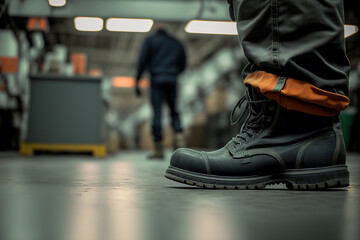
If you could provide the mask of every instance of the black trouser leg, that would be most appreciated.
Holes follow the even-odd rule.
[[[166,97],[166,101],[169,107],[171,119],[171,124],[174,131],[174,132],[178,133],[183,131],[181,124],[180,118],[176,106],[176,95],[177,91],[176,82],[171,82],[167,84],[167,85],[165,93]]]
[[[153,110],[152,129],[153,140],[156,142],[160,142],[162,139],[162,128],[161,123],[162,107],[162,103],[164,99],[164,93],[162,88],[161,85],[157,85],[153,84],[151,87],[151,102]]]
[[[234,0],[234,15],[237,22],[240,42],[249,63],[244,71],[244,75],[258,71],[263,71],[277,75],[305,81],[321,89],[343,95],[348,96],[348,76],[350,68],[349,61],[345,53],[343,4],[343,0]]]

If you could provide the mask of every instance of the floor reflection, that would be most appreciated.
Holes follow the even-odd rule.
[[[69,219],[72,223],[69,233],[68,239],[72,240],[83,239],[119,239],[119,235],[123,239],[139,240],[144,239],[141,224],[141,210],[137,207],[140,199],[136,188],[131,188],[134,184],[133,180],[135,177],[133,165],[127,162],[119,162],[105,163],[101,164],[92,162],[93,163],[83,163],[79,165],[80,176],[84,177],[88,183],[85,188],[79,188],[81,198],[74,201]]]
[[[191,207],[193,209],[189,215],[187,220],[188,224],[188,230],[186,239],[192,240],[205,239],[209,240],[228,239],[236,239],[232,222],[228,212],[224,209],[222,204],[215,204],[209,199],[197,199]],[[243,226],[239,225],[237,226],[240,228]]]
[[[106,218],[107,226],[104,226],[108,235],[107,239],[119,239],[119,235],[123,239],[127,239],[140,240],[145,239],[143,235],[142,216],[142,211],[138,208],[141,198],[138,189],[129,187],[124,187],[120,188],[115,188],[105,194],[106,208],[106,214],[102,217]],[[129,162],[118,162],[113,164],[109,169],[109,177],[112,179],[118,179],[119,183],[123,185],[125,179],[130,186],[135,183],[130,183],[136,176],[134,168]]]
[[[168,162],[146,162],[144,153],[134,153],[120,154],[107,159],[97,160],[86,157],[52,157],[16,158],[8,161],[0,159],[0,240],[76,240],[80,239],[93,240],[215,240],[300,239],[334,239],[354,240],[360,239],[359,227],[360,219],[360,161],[348,162],[351,173],[351,187],[344,190],[302,192],[277,189],[258,191],[235,191],[207,190],[188,187],[169,181],[163,177]]]
[[[74,199],[72,204],[69,206],[70,210],[68,215],[69,229],[66,229],[68,234],[67,239],[71,240],[80,239],[85,239],[92,240],[99,239],[100,233],[98,226],[102,224],[102,219],[98,217],[101,210],[97,207],[100,195],[98,191],[94,191],[86,184],[83,186],[81,186],[81,192],[76,194],[82,197],[80,202],[79,199]],[[100,166],[98,163],[92,162],[79,164],[76,169],[77,173],[74,175],[82,178],[87,175],[86,182],[90,180],[95,183],[100,181],[100,176],[99,171]]]

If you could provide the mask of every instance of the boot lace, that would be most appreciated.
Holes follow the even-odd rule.
[[[248,91],[237,103],[233,109],[230,115],[230,125],[236,125],[239,121],[243,119],[245,113],[249,111],[249,113],[242,126],[240,130],[239,134],[232,138],[232,140],[235,145],[239,145],[242,143],[247,142],[249,138],[253,138],[256,134],[260,133],[265,127],[266,117],[265,112],[265,108],[261,106],[261,110],[258,112],[254,110],[254,104],[264,103],[272,100],[268,99],[256,100],[251,100]],[[239,116],[235,121],[233,120],[235,111],[238,107],[240,110],[244,103],[246,104],[244,109]]]

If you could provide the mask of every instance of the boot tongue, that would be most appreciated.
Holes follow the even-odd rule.
[[[263,100],[264,98],[264,96],[260,94],[260,92],[258,90],[251,86],[248,86],[248,90],[250,99],[252,101],[256,101]],[[260,101],[260,103],[256,103],[252,104],[252,107],[255,112],[259,113],[261,111],[263,102],[262,104]]]

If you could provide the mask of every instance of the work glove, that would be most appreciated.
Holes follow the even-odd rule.
[[[139,86],[137,84],[135,87],[135,93],[137,97],[141,97],[142,93]]]
[[[227,0],[227,2],[229,5],[229,10],[230,18],[234,21],[235,21],[234,8],[233,4],[233,0]]]

